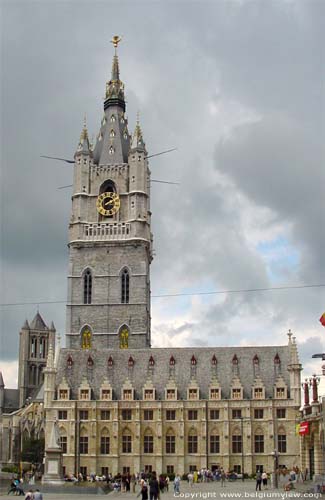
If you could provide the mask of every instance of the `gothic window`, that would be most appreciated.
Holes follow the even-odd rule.
[[[108,431],[106,428],[104,428],[101,435],[100,449],[100,453],[103,454],[109,454],[110,452],[110,439]]]
[[[218,435],[210,435],[210,453],[213,454],[219,454],[220,452],[220,436]]]
[[[188,453],[190,454],[194,453],[198,453],[198,437],[196,434],[192,433],[188,435]]]
[[[111,355],[108,359],[108,366],[109,368],[113,367],[113,363],[114,364],[112,356]]]
[[[175,366],[175,360],[173,356],[172,355],[169,361],[170,366]]]
[[[116,120],[116,118],[114,114],[112,114],[110,120],[113,124]]]
[[[37,357],[37,341],[36,337],[32,337],[31,339],[30,350],[30,357],[35,358]]]
[[[92,344],[92,335],[89,327],[87,326],[82,330],[81,335],[81,345],[82,349],[90,349]]]
[[[73,360],[70,354],[69,357],[67,359],[67,366],[68,368],[72,368],[73,364]]]
[[[191,359],[191,364],[192,366],[196,366],[197,362],[197,361],[194,355],[193,355]]]
[[[153,356],[151,356],[149,360],[149,366],[152,367],[154,366],[155,362]]]
[[[66,454],[67,452],[67,437],[66,435],[62,435],[61,437],[60,435],[60,446],[62,450],[62,453]]]
[[[129,304],[129,281],[130,283],[129,273],[127,269],[125,269],[122,271],[121,278],[121,303],[127,304],[128,302]]]
[[[92,302],[92,276],[91,272],[88,268],[84,273],[83,280],[84,290],[83,299],[83,303],[86,304],[91,304]]]
[[[278,352],[274,358],[274,364],[276,365],[280,365],[281,361],[280,362],[280,358],[278,354]]]
[[[87,367],[89,368],[93,368],[94,363],[92,358],[93,357],[89,356],[87,362]]]
[[[253,359],[253,362],[254,366],[258,366],[259,364],[259,359],[256,353]]]
[[[132,453],[132,436],[128,434],[123,434],[122,439],[122,453]]]
[[[150,454],[154,452],[154,439],[152,434],[146,434],[144,437],[144,443],[143,451],[145,454],[150,453]]]
[[[212,365],[212,366],[216,366],[217,364],[217,359],[215,355],[216,354],[214,354],[211,361]]]
[[[127,349],[129,346],[129,329],[125,326],[123,326],[120,331],[119,336],[119,345],[121,349]]]
[[[109,154],[112,155],[113,155],[115,151],[113,147],[111,145],[109,149]]]
[[[113,137],[111,138],[115,137],[116,134],[114,130],[112,129],[110,132],[110,137]]]
[[[128,361],[128,365],[129,367],[133,367],[134,365],[134,360],[132,356],[130,356]]]
[[[111,180],[106,180],[100,187],[99,194],[101,194],[107,192],[111,192],[116,193],[116,188],[115,183]]]
[[[232,436],[232,453],[242,453],[242,436],[237,430],[237,433],[233,435]]]

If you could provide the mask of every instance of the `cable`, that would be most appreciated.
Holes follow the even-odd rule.
[[[191,296],[218,295],[216,294],[242,293],[246,293],[266,291],[270,291],[287,290],[293,289],[316,288],[325,287],[325,284],[314,284],[310,285],[297,285],[289,286],[291,285],[276,287],[244,289],[234,289],[217,291],[205,292],[182,293],[168,294],[151,295],[152,298],[161,298]],[[67,301],[59,300],[61,301],[46,301],[28,302],[6,303],[1,303],[0,306],[3,307],[16,306],[31,305],[50,304],[54,304],[67,303]]]

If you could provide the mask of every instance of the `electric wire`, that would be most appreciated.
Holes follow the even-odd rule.
[[[276,287],[251,288],[247,289],[233,289],[216,291],[198,292],[178,293],[174,293],[151,295],[152,298],[171,298],[195,296],[218,295],[236,293],[250,293],[254,292],[275,291],[287,290],[313,288],[318,288],[325,287],[325,284],[309,284],[305,285],[288,285]],[[70,304],[65,300],[38,300],[40,301],[26,302],[0,303],[0,307],[19,306],[30,305],[61,304],[65,303]]]

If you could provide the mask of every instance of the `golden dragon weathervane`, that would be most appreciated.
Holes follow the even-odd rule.
[[[116,35],[115,35],[110,42],[112,43],[115,49],[116,51],[116,49],[118,46],[118,45],[122,39],[120,36]]]

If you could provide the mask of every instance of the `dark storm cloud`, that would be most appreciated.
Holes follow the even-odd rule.
[[[97,133],[102,111],[102,95],[109,75],[113,50],[108,41],[115,32],[125,35],[119,50],[122,80],[126,83],[130,129],[134,127],[136,111],[140,109],[143,132],[150,154],[177,145],[178,152],[151,160],[152,178],[181,181],[181,187],[152,185],[153,232],[156,255],[152,268],[152,292],[168,291],[266,287],[274,283],[264,255],[257,247],[257,243],[285,237],[298,256],[295,266],[283,265],[279,276],[287,283],[321,281],[323,277],[324,176],[321,171],[323,126],[323,15],[323,2],[164,2],[82,2],[3,2],[2,31],[2,180],[1,199],[2,245],[2,294],[4,302],[36,299],[64,299],[66,295],[67,229],[70,212],[70,190],[56,191],[58,186],[72,183],[71,166],[39,159],[40,153],[72,158],[86,111],[90,134]],[[317,336],[317,320],[324,307],[324,293],[320,289],[303,292],[232,294],[194,301],[182,309],[178,302],[153,300],[154,343],[190,345],[201,340],[202,345],[285,342],[286,328],[296,329],[298,339]],[[18,331],[26,316],[31,320],[36,308],[27,306],[1,313],[1,359],[16,359]],[[59,330],[64,332],[64,306],[40,306],[46,321],[54,320]]]

